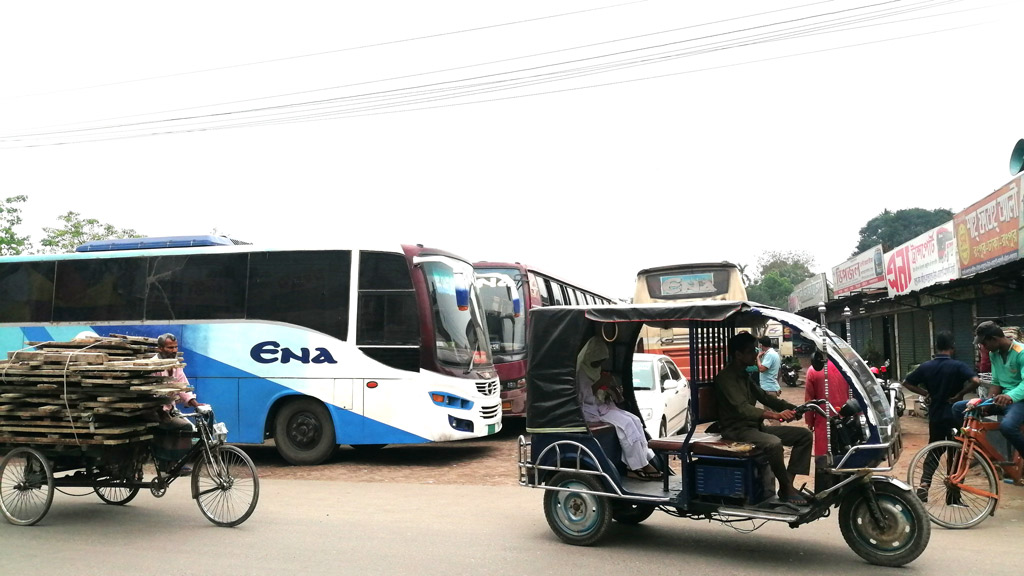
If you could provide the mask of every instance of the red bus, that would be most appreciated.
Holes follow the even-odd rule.
[[[499,378],[503,417],[524,418],[526,409],[526,376],[527,357],[526,340],[528,312],[535,307],[554,305],[570,305],[619,304],[617,300],[580,287],[524,264],[501,262],[476,262],[474,266],[477,288],[484,312],[490,340],[490,349]],[[511,288],[513,284],[519,300],[518,311]]]

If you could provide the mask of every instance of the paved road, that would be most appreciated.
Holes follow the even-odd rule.
[[[259,508],[245,524],[233,529],[217,528],[203,518],[183,485],[174,485],[162,500],[143,493],[126,507],[104,505],[93,495],[75,498],[58,494],[48,515],[35,527],[14,527],[0,521],[0,574],[20,573],[131,576],[144,574],[207,575],[285,574],[494,575],[638,574],[667,572],[690,574],[809,574],[877,575],[880,569],[865,563],[844,544],[834,516],[796,530],[772,523],[752,534],[739,534],[726,526],[673,518],[659,512],[640,527],[613,526],[606,544],[584,549],[561,544],[547,526],[541,509],[541,491],[516,487],[370,483],[268,479],[262,482]],[[1010,550],[1018,547],[1024,513],[1011,509],[968,531],[933,530],[930,548],[902,574],[942,574],[959,566],[977,574],[1011,574],[1004,554],[964,554],[964,550]]]

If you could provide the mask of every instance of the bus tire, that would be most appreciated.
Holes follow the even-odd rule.
[[[302,397],[288,401],[279,411],[275,420],[274,437],[277,450],[286,461],[294,465],[315,465],[321,463],[329,457],[337,447],[333,422],[325,405],[319,400],[309,397]]]

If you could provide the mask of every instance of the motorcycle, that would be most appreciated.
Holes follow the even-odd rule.
[[[882,387],[885,393],[886,398],[894,413],[898,416],[903,416],[906,409],[906,400],[901,383],[889,379],[889,369],[890,363],[887,359],[880,367],[871,366],[871,371]]]
[[[784,360],[780,369],[779,376],[781,381],[786,385],[790,387],[797,387],[799,383],[798,378],[799,368],[794,362],[788,362]],[[791,357],[787,357],[786,360],[792,359]]]

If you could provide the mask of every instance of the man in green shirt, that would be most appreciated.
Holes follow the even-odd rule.
[[[764,425],[764,420],[784,422],[794,420],[796,406],[780,398],[767,394],[747,376],[747,367],[755,365],[757,354],[755,337],[748,333],[740,333],[729,339],[727,349],[732,361],[714,378],[718,411],[718,422],[723,439],[750,443],[764,450],[768,456],[771,470],[780,483],[779,496],[785,501],[796,504],[806,504],[806,500],[793,485],[793,478],[797,475],[808,475],[813,437],[809,430],[801,426]],[[785,465],[783,446],[792,446],[789,467]],[[757,401],[768,408],[757,407]]]
[[[992,378],[988,396],[992,399],[995,405],[987,409],[989,414],[1004,414],[1000,424],[1000,431],[1022,456],[1024,456],[1024,435],[1021,431],[1021,427],[1024,422],[1024,357],[1024,344],[1017,342],[1006,336],[1002,328],[994,322],[987,321],[977,325],[975,344],[984,346],[991,362]],[[953,407],[953,412],[958,421],[962,421],[963,415],[968,405],[976,404],[983,399],[956,402]]]

